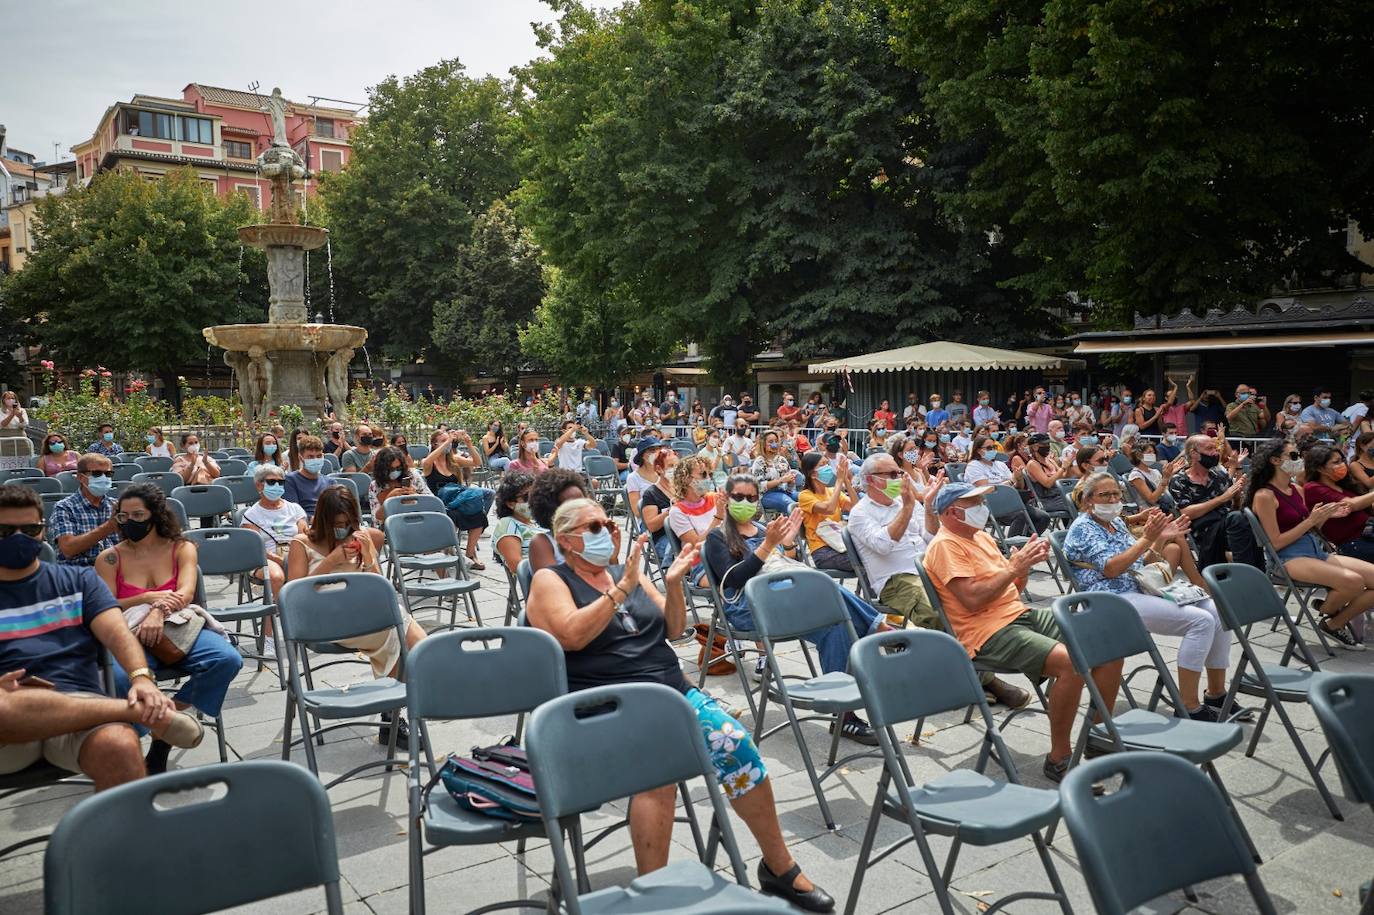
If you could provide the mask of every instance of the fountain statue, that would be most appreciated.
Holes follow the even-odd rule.
[[[367,340],[367,330],[355,326],[309,323],[304,297],[305,252],[324,246],[328,230],[295,223],[293,183],[306,175],[306,165],[286,139],[286,102],[277,88],[266,102],[273,126],[273,144],[257,158],[261,173],[272,181],[272,198],[267,223],[240,227],[239,235],[244,244],[266,251],[269,291],[268,324],[220,325],[202,330],[208,342],[225,350],[224,360],[236,373],[245,420],[256,425],[275,407],[288,404],[300,407],[307,417],[323,417],[325,398],[331,401],[340,419],[345,419],[349,364],[357,348]]]

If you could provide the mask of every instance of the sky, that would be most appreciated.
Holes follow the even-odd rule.
[[[247,90],[255,80],[265,94],[278,85],[289,99],[306,102],[314,95],[364,104],[368,88],[389,75],[405,76],[444,58],[458,57],[472,75],[505,74],[539,54],[530,22],[555,19],[543,0],[277,0],[224,3],[210,0],[25,0],[0,0],[0,59],[5,77],[0,94],[0,123],[7,127],[9,144],[50,162],[57,142],[63,159],[70,158],[69,147],[92,136],[105,109],[138,93],[176,98],[190,82]],[[615,0],[590,0],[589,6],[617,6]]]

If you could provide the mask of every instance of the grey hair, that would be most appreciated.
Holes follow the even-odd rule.
[[[859,478],[856,482],[857,488],[862,491],[866,489],[868,485],[868,478],[876,469],[877,462],[883,458],[887,458],[892,460],[896,463],[895,458],[885,450],[868,455],[863,462],[859,474]]]
[[[284,480],[285,472],[283,468],[275,464],[268,462],[262,462],[254,469],[253,478],[255,484],[260,484],[266,479],[268,475],[275,472]]]
[[[1105,482],[1110,482],[1120,490],[1122,489],[1121,483],[1113,474],[1102,471],[1096,471],[1082,478],[1072,491],[1071,499],[1076,508],[1081,510],[1083,501],[1099,485]]]
[[[555,512],[552,521],[553,533],[557,536],[570,533],[573,528],[577,526],[577,521],[582,511],[590,507],[600,508],[599,503],[589,498],[577,498],[561,503]]]

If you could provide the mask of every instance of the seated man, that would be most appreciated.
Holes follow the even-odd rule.
[[[301,468],[286,475],[284,497],[287,501],[299,505],[308,517],[313,515],[320,493],[334,482],[320,475],[324,469],[323,445],[320,439],[314,436],[303,436],[299,441],[298,448],[301,459]]]
[[[943,630],[915,566],[940,527],[935,510],[936,497],[945,482],[943,471],[934,477],[926,491],[924,505],[917,499],[917,489],[910,476],[902,472],[891,454],[877,453],[865,460],[862,474],[866,496],[849,512],[848,531],[880,604],[904,615],[921,628]],[[1031,701],[1029,692],[1002,681],[988,671],[979,676],[990,700],[1017,709]]]
[[[588,448],[595,454],[595,439],[585,425],[573,420],[567,420],[562,423],[560,436],[554,441],[550,456],[551,462],[562,468],[577,471],[583,471],[583,457]]]
[[[181,451],[174,459],[170,471],[179,474],[186,485],[202,485],[211,483],[222,474],[217,462],[202,450],[198,435],[192,431],[181,435]]]
[[[156,738],[185,749],[199,745],[204,729],[192,715],[173,711],[173,702],[158,689],[144,660],[144,651],[129,628],[112,594],[91,569],[40,563],[43,527],[41,502],[33,490],[20,486],[0,486],[0,774],[20,771],[43,759],[60,768],[89,775],[98,791],[145,776],[140,739],[132,724],[149,727]],[[104,692],[97,660],[102,644],[131,676],[127,697],[110,698]]]
[[[1350,424],[1343,415],[1332,407],[1332,396],[1330,390],[1322,390],[1317,392],[1312,403],[1302,411],[1299,418],[1301,423],[1308,427],[1311,433],[1323,439],[1332,439],[1344,433],[1350,428]]]
[[[122,447],[114,442],[114,433],[113,426],[109,423],[102,423],[99,427],[99,438],[86,449],[87,453],[93,453],[112,458],[123,453]]]
[[[354,472],[371,473],[374,459],[374,446],[383,446],[386,440],[380,435],[374,435],[372,428],[365,424],[359,424],[355,431],[355,446],[345,451],[341,459],[341,469],[345,472]]]
[[[1163,427],[1162,437],[1156,447],[1156,455],[1159,460],[1166,463],[1178,457],[1181,452],[1177,437],[1178,428],[1176,424],[1171,422],[1166,422]]]
[[[1245,487],[1243,478],[1234,479],[1220,466],[1220,447],[1217,440],[1205,434],[1190,436],[1185,442],[1184,455],[1188,462],[1186,469],[1175,475],[1169,483],[1168,492],[1180,512],[1190,519],[1193,538],[1197,546],[1199,569],[1226,562],[1228,548],[1233,559],[1265,570],[1265,561],[1247,521],[1235,502]]]
[[[99,553],[117,542],[118,525],[114,519],[115,501],[108,495],[113,486],[112,464],[109,458],[101,454],[87,453],[80,458],[77,465],[78,492],[57,503],[52,509],[50,526],[56,541],[59,563],[92,567]]]
[[[1067,772],[1072,751],[1071,737],[1084,682],[1073,666],[1050,609],[1028,609],[1019,596],[1031,567],[1045,559],[1050,544],[1035,537],[1004,559],[994,539],[983,530],[990,512],[982,500],[989,488],[960,483],[944,485],[933,500],[941,528],[926,549],[925,568],[935,586],[955,634],[974,660],[1010,669],[1035,679],[1056,678],[1047,698],[1051,746],[1043,767],[1044,776],[1059,783]],[[1123,661],[1117,660],[1093,669],[1094,679],[1109,708],[1114,703],[1120,682]]]

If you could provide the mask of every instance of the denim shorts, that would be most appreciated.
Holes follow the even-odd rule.
[[[1277,551],[1279,558],[1284,562],[1300,558],[1308,558],[1326,560],[1329,556],[1321,547],[1315,536],[1309,532],[1304,534],[1292,543]]]
[[[750,731],[718,705],[714,698],[693,687],[685,695],[697,716],[706,742],[717,780],[727,798],[736,799],[748,793],[767,777],[767,772]]]

